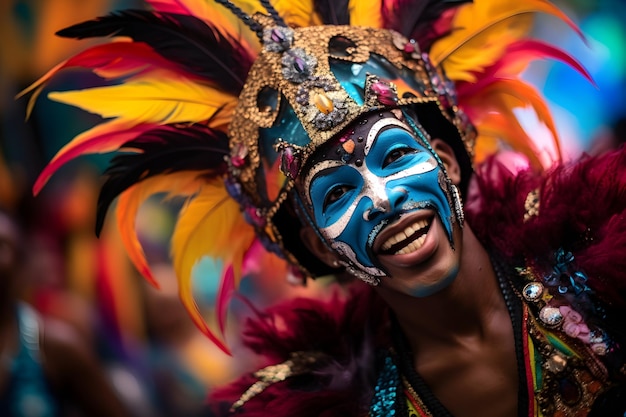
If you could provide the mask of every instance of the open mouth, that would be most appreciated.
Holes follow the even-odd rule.
[[[432,223],[433,217],[426,219],[418,220],[410,224],[401,231],[387,239],[381,246],[381,254],[388,255],[402,255],[414,252],[422,247],[426,238],[429,229]]]

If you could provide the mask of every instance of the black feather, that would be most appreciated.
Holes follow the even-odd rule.
[[[119,154],[112,159],[111,164],[105,172],[107,178],[100,191],[97,207],[96,224],[96,234],[99,235],[109,206],[118,195],[136,183],[159,174],[183,171],[200,171],[199,175],[219,175],[225,172],[226,168],[224,156],[228,154],[228,139],[225,133],[208,128],[202,125],[192,125],[185,128],[178,128],[171,126],[164,126],[145,133],[123,146],[133,152]]]
[[[249,53],[233,39],[224,35],[216,28],[193,16],[169,13],[159,13],[142,10],[126,10],[74,25],[59,31],[57,35],[64,37],[81,39],[94,37],[127,36],[138,42],[144,42],[151,46],[159,54],[190,72],[210,80],[217,81],[222,89],[235,95],[240,93],[253,60]]]
[[[316,0],[314,3],[314,9],[321,18],[324,24],[335,25],[346,25],[350,24],[350,16],[348,4],[349,4],[349,0]]]
[[[386,23],[386,27],[393,29],[405,36],[419,41],[423,33],[428,31],[433,22],[440,17],[443,12],[448,9],[466,3],[471,2],[471,0],[427,0],[423,1],[402,1],[401,7],[397,7],[393,12],[393,14]]]

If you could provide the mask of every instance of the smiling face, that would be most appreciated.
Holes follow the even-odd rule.
[[[369,115],[369,120],[362,120],[354,130],[327,145],[313,156],[309,167],[298,186],[299,197],[306,203],[308,213],[319,234],[331,249],[338,254],[343,264],[361,275],[376,277],[403,275],[403,270],[428,261],[441,245],[454,253],[454,216],[450,183],[442,166],[426,144],[417,139],[411,126],[400,120],[391,112]],[[419,296],[434,292],[439,284],[435,285],[419,286],[412,293]]]

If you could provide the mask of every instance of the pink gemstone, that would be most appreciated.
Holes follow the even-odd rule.
[[[371,89],[373,93],[377,96],[379,102],[384,105],[389,106],[387,105],[392,105],[396,103],[396,96],[394,91],[389,85],[379,81],[377,81],[371,85]]]
[[[231,162],[233,166],[239,168],[245,165],[245,159],[248,154],[248,150],[246,146],[244,144],[238,143],[240,144],[237,144],[234,152],[231,158]]]
[[[260,227],[266,226],[265,225],[265,219],[259,215],[258,211],[256,208],[252,207],[248,207],[247,209],[246,207],[246,213],[247,213],[250,220],[256,225]]]
[[[292,178],[296,177],[299,170],[300,159],[294,152],[293,147],[287,147],[283,149],[281,159],[281,171]]]
[[[244,166],[245,164],[245,159],[239,156],[233,156],[231,159],[232,165],[238,168],[240,168]]]
[[[405,53],[409,54],[415,52],[415,47],[409,42],[407,42],[404,47],[403,50]]]
[[[574,323],[568,322],[563,327],[564,332],[569,336],[574,338],[577,337],[580,333],[580,329],[578,325]]]

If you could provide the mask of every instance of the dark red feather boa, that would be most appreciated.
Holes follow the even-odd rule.
[[[362,282],[355,282],[350,287],[347,295],[341,295],[339,290],[328,300],[297,298],[269,309],[248,320],[244,334],[244,344],[257,354],[263,357],[268,365],[281,363],[289,359],[292,352],[303,351],[321,352],[333,358],[315,369],[313,375],[291,378],[286,381],[273,384],[244,405],[245,416],[356,416],[365,415],[376,377],[374,351],[388,342],[385,327],[388,320],[386,307],[371,288]],[[246,375],[231,385],[212,392],[209,401],[217,415],[227,415],[228,409],[256,380],[252,375]]]
[[[514,175],[495,160],[488,161],[480,167],[471,189],[466,209],[469,223],[479,239],[486,246],[510,258],[523,257],[528,260],[552,262],[552,254],[560,247],[572,253],[575,265],[589,276],[589,284],[601,301],[623,310],[626,304],[626,150],[622,149],[599,157],[585,156],[575,164],[559,165],[546,174],[540,176],[527,171]],[[534,189],[540,189],[540,202],[539,215],[524,223],[524,203],[529,192]]]
[[[626,283],[626,151],[622,150],[597,158],[585,157],[576,164],[558,166],[541,176],[528,171],[515,175],[493,158],[479,167],[466,202],[467,221],[483,244],[492,251],[510,260],[531,259],[549,268],[555,251],[561,247],[573,253],[576,265],[588,274],[590,286],[601,301],[608,304],[616,315],[615,324],[623,323]],[[336,295],[329,301],[296,299],[268,310],[248,321],[243,342],[270,365],[288,360],[290,352],[314,350],[329,354],[334,360],[315,372],[311,380],[299,377],[272,385],[244,405],[244,416],[366,416],[375,376],[374,350],[387,343],[387,308],[371,289],[356,282],[347,297]],[[229,408],[256,380],[251,375],[246,375],[231,385],[213,392],[209,400],[215,413],[226,415]],[[529,191],[540,189],[540,208],[538,216],[524,222],[524,204]]]

